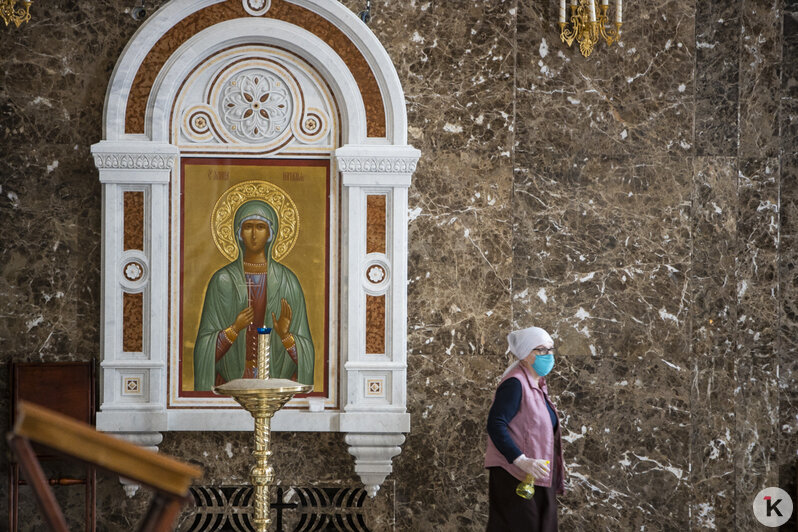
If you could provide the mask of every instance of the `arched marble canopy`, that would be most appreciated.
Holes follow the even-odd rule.
[[[411,425],[406,407],[407,192],[420,152],[407,144],[407,120],[404,96],[398,75],[383,45],[357,16],[336,0],[171,0],[143,24],[122,52],[110,79],[104,108],[103,141],[91,147],[103,187],[103,329],[101,351],[103,392],[97,427],[155,449],[166,430],[252,430],[251,419],[244,410],[168,407],[169,366],[170,266],[170,185],[178,175],[180,150],[169,135],[174,103],[190,73],[219,51],[242,45],[257,45],[283,50],[301,59],[319,74],[335,99],[341,134],[335,151],[329,154],[345,192],[341,203],[341,275],[340,402],[337,409],[299,409],[278,412],[272,425],[275,430],[343,432],[351,454],[355,455],[355,469],[373,496],[387,475]],[[385,354],[366,354],[366,295],[385,295],[387,312]],[[143,297],[142,352],[130,353],[122,349],[124,295],[134,292]],[[384,230],[390,246],[382,253],[367,253],[364,242],[367,231],[367,200],[377,194],[388,199]],[[124,250],[125,193],[142,193],[145,203],[139,214],[148,239],[142,250]],[[390,275],[379,285],[364,283],[366,269],[379,263]],[[133,261],[148,273],[134,282],[125,279],[120,265]],[[381,397],[366,394],[366,383],[380,383]],[[135,382],[135,393],[126,393],[123,383]]]
[[[160,116],[158,104],[163,104],[163,94],[156,103],[152,96],[159,94],[158,81],[177,74],[174,70],[223,47],[246,42],[258,42],[287,48],[324,72],[332,87],[338,85],[338,76],[344,74],[354,79],[357,88],[336,87],[336,96],[349,106],[361,106],[359,110],[351,109],[353,119],[359,111],[365,116],[364,131],[359,131],[354,124],[345,144],[354,144],[368,140],[382,144],[405,145],[407,141],[407,123],[404,94],[394,66],[381,43],[362,21],[340,3],[322,0],[273,0],[271,7],[262,17],[252,17],[244,9],[240,0],[173,0],[158,11],[143,24],[122,52],[112,75],[107,92],[104,115],[104,139],[115,140],[131,136],[154,140],[153,123]]]

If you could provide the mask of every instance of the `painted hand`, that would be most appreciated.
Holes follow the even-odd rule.
[[[238,314],[234,323],[233,326],[237,333],[244,329],[251,324],[254,319],[254,311],[253,307],[247,307]]]
[[[273,327],[282,340],[287,339],[290,334],[290,327],[292,316],[292,311],[290,306],[284,297],[281,301],[281,310],[279,319],[272,312]]]

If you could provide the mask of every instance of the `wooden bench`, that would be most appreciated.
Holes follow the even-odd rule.
[[[188,500],[187,496],[192,480],[201,476],[200,469],[97,431],[88,425],[29,402],[22,401],[18,405],[15,425],[8,437],[9,445],[16,456],[25,477],[33,489],[38,502],[52,530],[58,532],[68,532],[65,520],[31,445],[32,441],[58,453],[132,480],[157,491],[139,530],[143,532],[158,532],[170,530],[183,504]]]

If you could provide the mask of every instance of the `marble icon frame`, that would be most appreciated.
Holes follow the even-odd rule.
[[[96,427],[150,448],[157,448],[165,431],[253,430],[252,418],[242,408],[168,408],[170,348],[169,339],[170,293],[170,186],[178,177],[181,148],[174,143],[171,127],[173,106],[184,81],[211,56],[234,46],[257,46],[294,55],[312,67],[333,95],[340,122],[339,141],[326,154],[341,184],[340,231],[340,348],[337,354],[339,399],[335,409],[309,400],[307,406],[279,411],[271,426],[276,431],[342,432],[355,460],[355,469],[372,497],[386,477],[411,425],[406,407],[407,251],[407,192],[420,152],[407,143],[407,122],[404,95],[393,64],[374,34],[343,4],[321,0],[274,0],[266,12],[255,15],[244,11],[240,0],[172,0],[145,22],[122,53],[110,80],[105,104],[103,140],[91,147],[103,189],[101,400]],[[182,22],[203,12],[220,14],[219,20],[176,43],[151,84],[142,88],[140,71],[153,49],[171,44]],[[385,195],[384,252],[367,253],[367,200],[370,195]],[[381,298],[384,353],[367,354],[366,297]],[[351,61],[341,50],[362,56],[378,86],[382,110],[364,101],[362,73],[350,70]],[[142,131],[131,131],[129,102],[143,90],[147,90]],[[127,220],[138,218],[143,249],[129,249],[126,243]],[[125,212],[125,191],[143,192],[143,208],[134,213]],[[121,385],[125,376],[141,378],[141,395],[124,395]],[[377,284],[368,282],[367,269],[378,263],[386,276]],[[140,351],[124,351],[122,337],[140,336]],[[132,259],[144,274],[132,282],[124,275]],[[330,26],[326,37],[310,31],[321,19]],[[382,396],[376,398],[365,382],[381,381]],[[137,306],[124,304],[126,292],[140,294]],[[253,156],[244,149],[228,146],[229,156]],[[256,157],[279,157],[290,145]],[[385,128],[370,128],[374,113],[384,113],[376,121]],[[329,40],[331,30],[349,42]],[[302,28],[302,18],[316,21]]]

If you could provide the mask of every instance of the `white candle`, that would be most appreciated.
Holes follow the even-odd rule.
[[[621,25],[622,21],[622,0],[617,0],[616,13],[616,23]]]
[[[270,335],[267,331],[271,331],[271,329],[259,328],[258,332],[257,355],[257,378],[262,379],[270,379]]]
[[[609,4],[609,0],[602,0],[602,5],[604,6],[608,6]]]
[[[566,21],[566,0],[560,0],[559,18],[559,22],[561,23],[565,23]]]
[[[592,22],[596,22],[595,0],[589,0],[590,6],[590,21]]]
[[[571,6],[576,7],[577,5],[577,0],[571,0]]]

